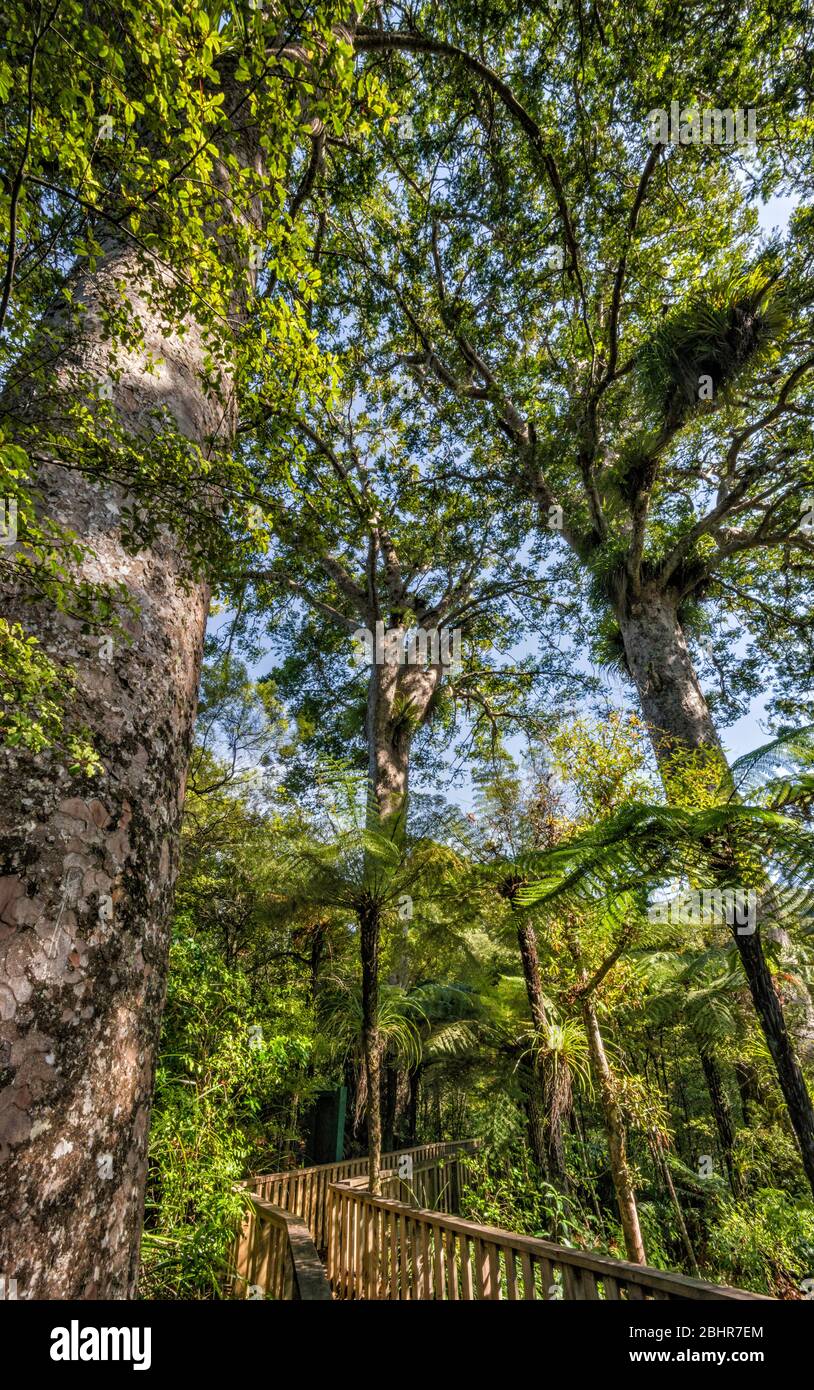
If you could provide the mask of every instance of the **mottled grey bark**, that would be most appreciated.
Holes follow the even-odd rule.
[[[678,596],[663,593],[654,585],[646,588],[620,612],[619,617],[628,668],[638,691],[642,711],[657,752],[663,754],[676,746],[687,749],[721,749],[718,734],[696,675],[685,637],[677,616]]]
[[[620,606],[618,615],[629,669],[636,685],[656,756],[661,764],[673,749],[698,750],[704,748],[720,751],[720,741],[697,678],[678,617],[676,596],[646,587],[637,599]],[[769,1048],[800,1150],[804,1169],[814,1193],[814,1108],[764,953],[759,922],[753,934],[740,934],[734,924],[732,931],[761,1028]],[[720,864],[722,875],[731,877],[731,865]]]
[[[117,531],[123,493],[48,464],[40,473],[44,510],[89,543],[81,577],[124,585],[136,608],[126,624],[129,638],[111,649],[44,604],[34,609],[14,594],[4,595],[4,612],[34,632],[51,655],[77,668],[79,715],[94,735],[104,770],[89,778],[71,776],[55,755],[0,749],[4,793],[0,813],[0,1058],[3,1086],[0,1096],[0,1269],[16,1281],[21,1298],[131,1297],[135,1288],[155,1051],[164,996],[170,910],[177,866],[178,838],[208,602],[205,583],[185,583],[183,558],[167,532],[150,551],[127,554]],[[158,313],[136,294],[140,273],[133,251],[113,247],[97,273],[78,284],[89,311],[77,350],[81,371],[110,380],[103,330],[94,312],[115,277],[123,280],[144,332],[144,345],[118,352],[111,401],[126,431],[142,434],[155,407],[167,408],[183,436],[203,445],[230,425],[222,402],[202,389],[204,349],[200,331],[190,322],[185,336],[167,332]],[[144,370],[148,352],[164,361],[154,376]],[[69,387],[67,363],[58,378]]]
[[[374,663],[371,668],[368,690],[367,733],[370,783],[378,814],[383,822],[391,822],[406,810],[411,745],[414,735],[426,719],[431,700],[441,680],[441,666],[403,665]]]

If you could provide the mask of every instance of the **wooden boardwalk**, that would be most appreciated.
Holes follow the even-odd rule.
[[[384,1155],[380,1194],[375,1196],[367,1188],[367,1158],[254,1177],[244,1186],[251,1200],[234,1252],[235,1292],[238,1297],[305,1300],[447,1300],[451,1301],[652,1300],[762,1300],[764,1296],[466,1221],[456,1215],[474,1141],[425,1145]]]

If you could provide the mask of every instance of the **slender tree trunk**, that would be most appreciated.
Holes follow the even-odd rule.
[[[767,927],[765,937],[777,944],[783,980],[781,988],[784,1013],[798,1053],[804,1063],[809,1064],[814,1060],[814,1003],[809,988],[800,977],[801,963],[799,955],[788,931],[783,925],[776,924]],[[765,903],[770,916],[778,898],[775,891],[771,885],[764,898],[758,897],[757,911],[759,916]]]
[[[592,998],[588,996],[581,1000],[582,1014],[588,1040],[592,1068],[599,1092],[608,1142],[611,1170],[620,1216],[628,1260],[645,1265],[646,1259],[639,1221],[635,1190],[627,1157],[627,1141],[624,1121],[616,1096],[614,1080],[607,1058],[596,1011]]]
[[[529,1094],[529,1131],[535,1159],[542,1173],[564,1192],[569,1192],[569,1183],[565,1164],[562,1125],[568,1111],[550,1103],[555,1089],[547,1072],[546,1059],[535,1053],[529,1068],[528,1082]],[[536,1033],[541,1036],[547,1021],[543,995],[536,938],[532,923],[526,918],[518,917],[517,934],[523,973],[532,1021]]]
[[[367,1096],[368,1168],[370,1192],[379,1193],[382,1143],[381,1106],[381,1045],[378,1020],[379,994],[379,953],[380,915],[378,905],[371,903],[362,908],[359,914],[361,945],[362,981],[362,1042],[364,1058]]]
[[[382,1149],[384,1153],[392,1152],[394,1148],[394,1132],[396,1112],[397,1092],[397,1075],[395,1067],[387,1064],[384,1075],[384,1101]]]
[[[358,1094],[359,1072],[351,1057],[347,1057],[343,1069],[343,1076],[344,1084],[347,1089],[347,1101],[345,1113],[345,1130],[343,1138],[343,1154],[353,1154],[357,1136],[356,1120],[358,1101]]]
[[[549,1125],[546,1113],[546,1089],[543,1063],[536,1051],[527,1070],[527,1106],[530,1144],[539,1170],[546,1178],[556,1182],[558,1174],[550,1169],[549,1152],[551,1147],[555,1161],[562,1148],[561,1144],[549,1143]],[[546,1020],[539,966],[539,960],[533,927],[529,921],[518,918],[517,934],[523,973],[534,1031],[541,1032]]]
[[[529,1143],[539,1171],[546,1180],[550,1180],[548,1166],[547,1129],[545,1110],[545,1083],[541,1070],[535,1060],[526,1070],[526,1109]]]
[[[700,1277],[700,1273],[695,1252],[665,1156],[660,1147],[659,1142],[657,1138],[651,1140],[651,1148],[656,1166],[659,1171],[667,1191],[676,1219],[682,1244],[686,1255],[690,1274],[695,1277]]]
[[[754,934],[737,937],[738,948],[749,984],[752,997],[783,1093],[791,1122],[801,1151],[804,1169],[814,1193],[814,1107],[791,1039],[787,1030],[784,1014],[763,953],[759,929]]]
[[[46,464],[39,475],[43,511],[87,540],[92,551],[78,567],[78,577],[123,585],[135,605],[125,640],[111,649],[49,606],[28,604],[13,593],[3,595],[4,616],[24,623],[53,658],[76,668],[79,715],[96,739],[104,770],[89,776],[73,775],[49,752],[34,756],[18,748],[0,748],[0,970],[0,1062],[6,1083],[0,1095],[0,1265],[26,1298],[127,1298],[135,1292],[155,1054],[163,1005],[168,949],[168,925],[178,861],[178,838],[208,604],[207,586],[186,578],[184,555],[166,530],[149,551],[127,552],[118,524],[126,497],[118,487],[95,483],[60,466]],[[57,368],[57,384],[69,393],[76,369],[106,384],[122,427],[142,437],[154,411],[168,411],[181,435],[201,446],[228,439],[235,422],[232,409],[205,387],[207,348],[202,330],[190,319],[174,332],[140,289],[144,275],[133,250],[113,245],[95,273],[78,278],[73,289],[88,309],[78,342],[74,336],[64,370]],[[104,307],[122,281],[143,331],[144,343],[117,348],[113,378],[103,329]]]
[[[407,1111],[408,1135],[408,1144],[412,1146],[416,1145],[419,1094],[421,1077],[421,1069],[420,1065],[409,1072],[409,1097]]]
[[[580,1185],[587,1190],[592,1207],[597,1218],[598,1228],[605,1234],[605,1223],[597,1192],[596,1185],[592,1178],[585,1129],[585,1122],[584,1113],[581,1101],[578,1094],[577,1099],[577,1109],[572,1110],[571,1116],[572,1130],[578,1139],[582,1156],[582,1162],[584,1174],[584,1181]]]
[[[404,1147],[406,1142],[404,1138],[406,1121],[406,1112],[409,1099],[409,1076],[406,1068],[396,1065],[394,1069],[394,1096],[393,1149]]]
[[[629,670],[637,688],[657,758],[663,767],[665,757],[674,749],[698,750],[705,747],[719,753],[723,761],[718,735],[693,668],[686,641],[678,619],[676,597],[646,590],[635,604],[621,607],[619,618]],[[740,933],[734,924],[732,930],[751,995],[773,1062],[801,1153],[804,1170],[814,1193],[814,1108],[763,951],[759,923],[753,933]]]
[[[708,1047],[699,1043],[699,1052],[717,1132],[730,1187],[735,1197],[742,1196],[744,1191],[741,1175],[735,1163],[733,1151],[735,1136],[730,1108],[721,1073],[717,1060]]]
[[[736,1061],[734,1065],[735,1075],[741,1102],[741,1110],[744,1121],[749,1127],[754,1123],[754,1110],[761,1102],[760,1089],[757,1070],[753,1063],[748,1062]]]
[[[328,923],[320,922],[313,928],[310,939],[309,960],[309,994],[312,1004],[316,999],[319,986],[319,979],[322,962],[324,956],[328,927]]]

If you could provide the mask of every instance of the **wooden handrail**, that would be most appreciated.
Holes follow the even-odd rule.
[[[765,1300],[762,1295],[632,1263],[471,1222],[447,1213],[418,1208],[388,1196],[373,1196],[363,1185],[364,1179],[349,1179],[332,1184],[328,1270],[335,1297],[342,1299],[565,1300]],[[398,1181],[395,1169],[383,1175],[383,1184]]]
[[[262,1185],[283,1179],[346,1169],[348,1176],[366,1172],[369,1160],[366,1154],[329,1163],[300,1168],[294,1168],[255,1175],[245,1181],[242,1185],[254,1190],[255,1185]],[[437,1141],[402,1149],[387,1151],[382,1154],[382,1164],[383,1170],[387,1159],[400,1158],[406,1155],[411,1156],[415,1162],[456,1153],[460,1151],[473,1151],[478,1145],[479,1141],[470,1139],[454,1141]]]
[[[319,1257],[306,1224],[299,1216],[253,1196],[247,1210],[234,1250],[235,1281],[234,1290],[237,1297],[246,1298],[305,1301],[331,1301],[332,1293],[325,1269]]]
[[[467,1175],[467,1161],[476,1141],[426,1145],[385,1154],[385,1161],[410,1156],[413,1168],[407,1179],[396,1165],[381,1170],[381,1195],[369,1193],[365,1158],[262,1176],[243,1185],[252,1203],[235,1249],[236,1290],[248,1297],[315,1299],[440,1300],[763,1300],[765,1296],[467,1221],[455,1214]],[[326,1250],[327,1275],[317,1251]],[[271,1194],[288,1204],[288,1209],[269,1200]]]
[[[366,1175],[368,1167],[368,1157],[362,1156],[333,1163],[258,1175],[240,1185],[249,1193],[286,1210],[300,1215],[306,1222],[318,1251],[325,1251],[328,1241],[327,1211],[329,1188],[333,1182]],[[413,1159],[414,1168],[462,1152],[472,1152],[477,1146],[476,1140],[431,1143],[385,1153],[382,1157],[383,1166],[406,1155]]]

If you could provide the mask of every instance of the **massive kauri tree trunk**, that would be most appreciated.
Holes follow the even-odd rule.
[[[629,670],[636,686],[657,757],[662,764],[672,749],[699,750],[703,748],[721,751],[717,732],[696,675],[678,614],[678,595],[645,586],[634,601],[622,601],[617,610]],[[764,953],[759,922],[754,933],[739,933],[735,924],[732,930],[753,1002],[773,1062],[800,1150],[806,1174],[814,1192],[814,1109]]]
[[[413,736],[426,720],[432,699],[443,677],[440,665],[398,664],[385,662],[372,664],[368,688],[367,733],[370,784],[378,816],[384,825],[393,826],[399,817],[405,815],[408,793],[409,765]]]
[[[410,748],[413,735],[427,715],[432,697],[440,678],[440,667],[373,662],[370,673],[367,718],[369,776],[373,806],[379,827],[397,837],[404,836],[407,803]],[[379,994],[379,940],[381,916],[378,906],[371,902],[363,904],[360,914],[362,973],[362,1044],[366,1071],[369,1150],[369,1178],[371,1191],[378,1191],[382,1144],[381,1089],[381,1043],[378,1020]]]
[[[43,604],[35,608],[13,593],[3,595],[3,612],[36,635],[50,654],[76,668],[79,716],[95,737],[104,769],[89,777],[73,777],[55,756],[0,749],[0,971],[0,1266],[25,1298],[126,1298],[135,1292],[154,1063],[165,990],[169,921],[178,856],[178,837],[208,604],[206,583],[187,581],[184,556],[167,529],[150,549],[131,554],[122,543],[118,520],[125,498],[118,487],[95,484],[55,463],[43,465],[40,481],[45,512],[77,533],[89,548],[79,577],[124,586],[135,608],[126,621],[129,638],[110,647],[82,633],[77,622]],[[142,439],[158,409],[168,414],[181,436],[206,450],[227,443],[236,420],[229,399],[229,364],[222,361],[220,387],[214,390],[201,329],[191,314],[169,327],[167,312],[155,307],[143,263],[130,246],[111,243],[97,271],[76,279],[75,290],[87,309],[56,374],[56,388],[68,391],[75,373],[109,384],[111,403],[125,433]],[[117,347],[113,374],[102,315],[117,282],[122,283],[144,340]]]
[[[657,752],[663,757],[675,748],[721,750],[718,734],[696,675],[684,633],[678,617],[678,596],[663,592],[655,586],[642,590],[637,596],[622,605],[618,614],[628,668],[636,686],[644,716]]]

